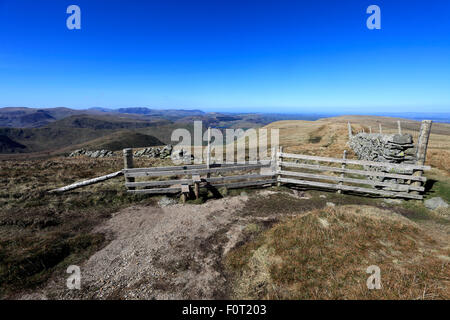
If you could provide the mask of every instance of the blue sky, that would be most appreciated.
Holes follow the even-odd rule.
[[[207,111],[371,113],[376,112],[450,112],[450,1],[402,1],[359,0],[335,1],[254,1],[246,0],[170,1],[140,1],[54,0],[40,1],[0,0],[0,106],[56,107],[63,106],[75,108],[102,107],[136,107],[200,109]],[[81,7],[81,30],[68,30],[66,26],[66,9],[71,3]],[[369,30],[366,26],[366,7],[376,3],[381,9],[381,30]]]

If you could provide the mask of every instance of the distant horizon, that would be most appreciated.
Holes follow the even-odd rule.
[[[265,0],[257,2],[247,0],[187,1],[168,0],[138,1],[77,0],[76,4],[81,9],[81,30],[68,30],[66,23],[68,2],[62,1],[1,0],[0,9],[0,105],[47,106],[70,105],[72,109],[85,109],[91,106],[108,106],[114,109],[126,105],[156,105],[171,109],[196,109],[221,112],[310,113],[412,112],[450,112],[450,32],[450,1],[437,0],[430,3],[424,0],[376,1],[381,11],[381,30],[370,30],[366,24],[368,6],[374,3],[367,0],[350,0],[338,3],[332,0],[302,1],[285,1]]]
[[[446,112],[413,112],[409,111],[397,112],[364,112],[366,113],[358,112],[337,112],[307,111],[291,112],[279,111],[275,112],[253,111],[233,111],[235,112],[217,110],[209,111],[199,108],[185,108],[181,107],[177,108],[155,107],[145,106],[117,107],[100,107],[76,108],[64,106],[52,107],[35,107],[13,106],[4,106],[0,108],[15,108],[44,109],[65,108],[75,110],[88,110],[92,109],[105,110],[110,110],[143,108],[151,110],[164,110],[187,111],[198,111],[206,113],[243,114],[263,114],[286,115],[293,116],[297,115],[299,116],[303,115],[314,116],[318,119],[322,117],[347,116],[374,116],[397,117],[412,120],[432,120],[436,122],[446,123],[450,123],[450,111]]]

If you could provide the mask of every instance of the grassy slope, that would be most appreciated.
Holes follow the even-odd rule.
[[[145,131],[158,133],[158,137],[160,132],[172,131],[173,124],[165,120],[140,120],[126,117],[100,116],[90,116],[83,115],[79,116],[73,116],[56,121],[44,127],[38,128],[0,128],[0,135],[5,135],[13,140],[26,146],[28,152],[54,151],[59,149],[63,151],[67,151],[71,150],[80,144],[83,144],[89,141],[117,133],[126,130],[131,130],[145,134]],[[118,137],[113,135],[111,139]],[[170,128],[165,130],[166,125]],[[133,147],[133,145],[128,146]]]
[[[258,235],[255,239],[232,251],[227,255],[225,262],[233,279],[232,297],[239,299],[420,299],[450,299],[449,283],[450,271],[448,267],[450,251],[424,232],[417,224],[389,210],[383,210],[372,206],[348,205],[314,210],[284,220]],[[382,290],[368,290],[366,286],[367,273],[366,268],[371,265],[380,266],[382,278]]]
[[[55,270],[64,270],[68,265],[80,263],[105,244],[107,240],[103,234],[91,233],[95,226],[109,218],[112,213],[125,206],[138,203],[150,205],[154,200],[145,197],[127,194],[123,186],[123,178],[116,178],[104,183],[90,186],[61,195],[50,195],[45,191],[58,187],[89,178],[116,171],[123,167],[122,157],[95,159],[85,157],[73,158],[56,157],[45,160],[11,161],[0,161],[0,181],[2,185],[0,193],[0,273],[0,297],[11,297],[17,292],[34,287],[46,281]],[[136,166],[158,165],[161,160],[143,160],[135,159]]]
[[[278,212],[288,212],[296,217],[284,220],[267,230],[251,225],[247,225],[252,240],[231,252],[224,260],[233,280],[232,297],[240,299],[361,299],[446,299],[450,298],[449,246],[450,210],[444,209],[433,211],[426,209],[421,201],[404,201],[400,204],[387,205],[380,200],[358,197],[358,201],[367,200],[357,206],[345,206],[351,201],[348,195],[338,196],[328,192],[327,198],[337,204],[337,208],[316,209],[310,199],[294,203],[279,195],[270,199],[254,200],[247,205],[247,212],[266,210],[268,215]],[[354,132],[378,128],[378,121],[382,120],[384,132],[397,132],[396,119],[354,116],[312,121],[278,121],[266,127],[280,129],[280,143],[287,152],[338,157],[347,149],[350,157],[355,157],[347,145],[348,138],[347,121],[351,121]],[[438,196],[450,202],[450,125],[434,123],[430,139],[427,162],[435,169],[426,173],[428,179],[425,199]],[[365,282],[368,276],[364,269],[372,263],[381,267],[383,291],[368,291]],[[413,121],[403,121],[403,131],[416,135],[420,123]],[[326,220],[330,227],[324,227],[319,219]]]
[[[81,146],[90,150],[95,150],[104,149],[114,151],[120,150],[131,147],[136,148],[154,146],[160,146],[165,144],[155,137],[137,132],[129,131],[119,131],[103,137],[89,141]]]

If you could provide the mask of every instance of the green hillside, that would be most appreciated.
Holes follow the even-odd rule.
[[[109,135],[96,139],[90,141],[83,145],[83,148],[90,150],[97,150],[104,149],[114,151],[121,150],[125,148],[137,148],[142,147],[157,146],[165,144],[153,136],[131,131],[121,131],[119,132],[115,132]]]

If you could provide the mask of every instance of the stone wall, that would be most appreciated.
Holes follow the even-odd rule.
[[[361,160],[367,160],[380,162],[401,163],[415,163],[415,147],[411,134],[381,134],[359,133],[350,137],[349,145]]]
[[[380,162],[414,164],[416,161],[415,153],[416,149],[411,134],[381,134],[359,133],[350,137],[349,145],[356,154],[360,160],[364,160]],[[400,179],[395,179],[376,177],[369,177],[370,179],[379,180],[396,183],[404,183],[404,181]],[[381,167],[366,166],[368,170],[375,171],[384,171]],[[396,173],[410,173],[406,170],[398,170],[397,168]]]
[[[107,150],[101,149],[103,150],[93,150],[79,149],[72,152],[67,156],[71,157],[84,156],[95,158],[111,157],[114,156],[114,152]]]

